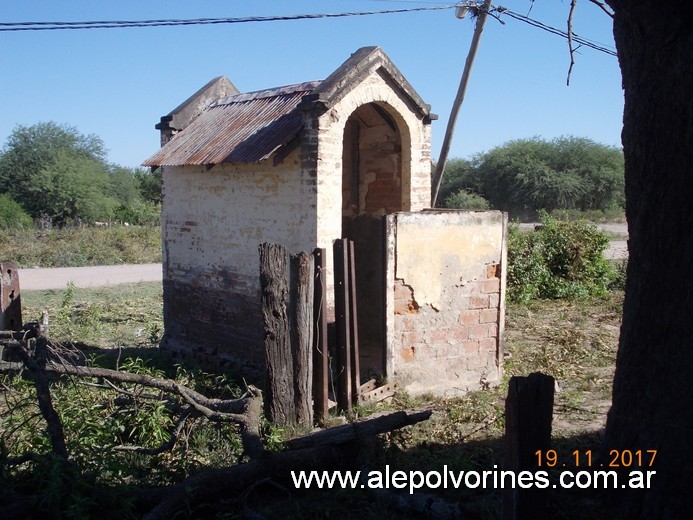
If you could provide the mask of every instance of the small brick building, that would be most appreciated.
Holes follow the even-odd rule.
[[[350,238],[355,242],[362,365],[418,391],[465,391],[500,379],[504,315],[505,243],[506,216],[499,212],[470,213],[425,210],[430,206],[430,123],[436,117],[381,49],[370,47],[359,49],[326,79],[242,94],[224,76],[211,81],[158,123],[163,147],[143,164],[163,169],[164,349],[181,357],[189,357],[213,367],[236,363],[258,366],[263,362],[258,245],[263,242],[282,243],[291,253],[326,248],[330,266],[333,239]]]

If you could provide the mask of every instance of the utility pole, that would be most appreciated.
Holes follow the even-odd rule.
[[[485,0],[481,7],[475,7],[467,5],[458,6],[458,17],[464,17],[464,14],[460,15],[460,9],[469,8],[476,9],[477,17],[475,29],[456,97],[453,104],[447,125],[446,132],[438,161],[432,182],[432,190],[431,207],[435,208],[437,198],[441,183],[458,114],[465,95],[472,67],[477,53],[478,47],[490,6],[491,6],[491,0]]]

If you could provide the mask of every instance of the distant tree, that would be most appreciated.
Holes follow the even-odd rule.
[[[446,208],[465,210],[474,210],[479,211],[488,210],[490,207],[489,202],[481,196],[466,189],[461,189],[446,198],[444,204]]]
[[[62,224],[74,221],[108,220],[119,203],[115,197],[107,195],[111,189],[111,180],[104,165],[95,159],[79,155],[68,149],[58,150],[51,162],[32,175],[32,183],[26,186],[23,197],[23,204],[34,216],[47,215],[55,222]]]
[[[139,168],[134,170],[134,176],[138,184],[140,195],[145,202],[156,204],[161,204],[161,188],[162,182],[161,173],[161,169],[159,168],[152,172]]]
[[[139,182],[136,176],[136,170],[134,169],[113,165],[110,170],[110,185],[113,195],[121,205],[131,205],[142,201]]]
[[[562,209],[597,210],[611,209],[623,204],[623,158],[620,149],[600,144],[585,138],[563,137],[548,142],[539,138],[514,140],[477,157],[473,163],[483,184],[481,192],[495,208],[513,212]]]
[[[112,186],[106,161],[106,150],[101,139],[93,135],[83,135],[74,128],[52,122],[26,126],[19,125],[14,129],[0,155],[0,192],[7,193],[33,217],[47,216],[59,224],[74,220],[108,219],[117,203],[112,194]]]
[[[438,205],[449,207],[445,202],[449,197],[463,189],[471,193],[481,194],[482,184],[478,177],[478,173],[470,160],[455,158],[447,162],[438,195]]]
[[[9,194],[5,193],[0,194],[0,229],[9,229],[31,227],[33,223],[32,219],[24,210],[21,205],[12,199]]]

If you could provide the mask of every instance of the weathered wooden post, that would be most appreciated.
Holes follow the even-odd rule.
[[[17,331],[22,329],[23,325],[21,307],[21,300],[19,286],[19,278],[17,265],[13,262],[0,262],[0,330],[6,330]]]
[[[544,457],[551,444],[551,428],[555,382],[553,377],[540,373],[533,373],[525,377],[511,376],[506,403],[505,461],[503,470],[512,471],[517,475],[522,471],[546,470],[538,466],[538,451]],[[533,487],[527,489],[504,487],[503,494],[503,520],[516,520],[545,518],[546,490]]]
[[[296,420],[300,426],[312,427],[313,423],[312,389],[313,363],[312,353],[314,328],[313,323],[313,305],[314,289],[313,276],[314,270],[312,254],[303,252],[292,256],[290,260],[291,268],[290,284],[291,304],[291,338],[294,368],[294,380]]]
[[[264,340],[266,371],[265,408],[269,420],[280,425],[294,424],[296,416],[294,394],[293,364],[286,304],[289,291],[288,286],[287,254],[284,246],[275,244],[263,243],[259,246],[260,260],[260,276],[262,299],[262,310],[264,325]]]

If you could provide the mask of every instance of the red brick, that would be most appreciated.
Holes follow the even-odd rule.
[[[401,336],[401,344],[405,347],[413,347],[417,344],[418,338],[418,332],[404,332]]]
[[[480,311],[476,310],[465,310],[460,312],[459,317],[459,323],[463,325],[472,325],[480,323]]]
[[[401,299],[396,299],[394,303],[394,311],[396,315],[409,314],[417,312],[417,308],[413,300]]]
[[[482,339],[490,337],[490,330],[489,324],[480,324],[469,327],[469,339]]]
[[[405,285],[400,281],[395,281],[394,291],[395,299],[412,299],[413,297],[411,288]]]
[[[446,329],[439,329],[437,330],[427,331],[424,336],[425,336],[425,340],[429,343],[436,343],[443,342],[450,337],[450,330]]]
[[[470,296],[467,300],[467,309],[482,309],[490,307],[489,302],[489,295],[479,295],[477,296]]]
[[[455,341],[464,341],[469,339],[469,333],[470,327],[457,327],[455,328],[446,330],[446,338],[451,339]]]
[[[479,343],[479,349],[480,353],[491,352],[495,353],[497,349],[497,342],[496,338],[488,338],[482,339]]]
[[[499,308],[500,304],[500,297],[499,293],[493,293],[488,295],[488,308]]]
[[[495,278],[493,277],[499,278],[500,276],[500,264],[493,263],[491,264],[487,264],[487,278]]]
[[[500,290],[500,279],[496,278],[487,280],[481,282],[481,292],[486,294],[493,293],[498,293]]]
[[[410,347],[408,348],[402,348],[400,351],[400,355],[402,359],[406,362],[410,362],[414,360],[415,355],[415,351],[414,347]]]
[[[461,352],[468,355],[470,354],[474,355],[471,357],[478,357],[480,342],[477,340],[468,340],[461,342]]]
[[[479,323],[496,323],[498,320],[498,309],[494,308],[489,309],[483,309],[479,311]]]

